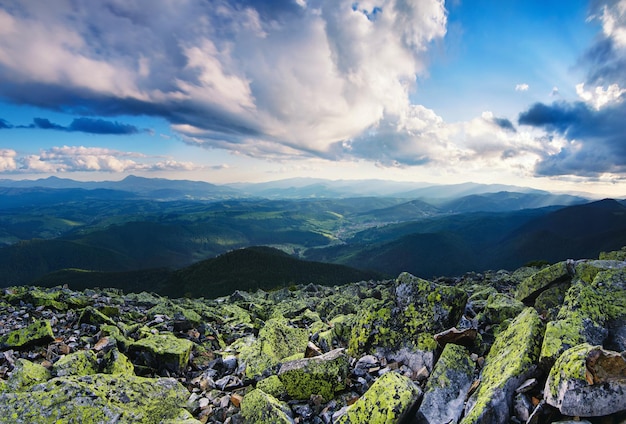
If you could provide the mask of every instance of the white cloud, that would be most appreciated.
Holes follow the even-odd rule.
[[[517,84],[515,87],[515,91],[528,91],[529,89],[529,85],[525,83],[520,83],[522,84]]]
[[[12,157],[15,167],[12,169],[5,169],[5,171],[16,171],[24,173],[46,173],[69,172],[107,172],[114,173],[136,171],[158,171],[167,170],[178,171],[182,170],[187,171],[199,168],[190,162],[178,162],[170,159],[162,160],[134,152],[124,152],[106,148],[75,146],[62,146],[43,150],[37,155],[28,155],[20,158],[15,154],[7,156]]]
[[[15,159],[17,155],[17,151],[10,149],[0,149],[0,172],[13,171],[17,168],[17,165]]]
[[[584,83],[576,84],[576,91],[580,98],[598,110],[605,106],[612,104],[622,102],[626,89],[622,89],[617,83],[612,84],[605,88],[601,86],[598,86],[592,91],[585,90]]]
[[[603,30],[605,36],[612,39],[619,48],[626,48],[626,0],[620,0],[611,5],[605,5],[602,10],[602,14],[600,18],[602,22]]]

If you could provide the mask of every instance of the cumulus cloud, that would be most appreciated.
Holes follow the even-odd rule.
[[[134,152],[126,152],[105,148],[78,146],[63,146],[42,150],[36,155],[27,155],[19,158],[16,152],[11,150],[5,151],[0,150],[0,171],[12,171],[24,173],[48,173],[85,171],[90,172],[117,172],[177,170],[192,170],[198,167],[188,162],[179,162],[168,159],[150,157],[146,155]]]
[[[577,85],[576,90],[580,100],[574,101],[558,101],[551,104],[536,103],[519,115],[519,123],[544,129],[550,136],[559,137],[565,141],[557,152],[545,152],[537,163],[535,171],[538,175],[561,176],[577,176],[597,178],[609,175],[617,176],[626,173],[626,111],[626,75],[623,71],[626,67],[626,0],[596,3],[596,13],[590,18],[599,20],[602,25],[602,34],[584,55],[581,62],[588,70],[586,81]]]
[[[15,159],[17,155],[17,151],[10,149],[0,149],[0,172],[14,171],[18,167]]]
[[[528,91],[529,89],[529,85],[525,83],[520,83],[522,84],[517,84],[515,87],[515,91]]]
[[[443,0],[413,0],[347,1],[325,0],[260,2],[251,0],[190,2],[108,0],[76,3],[70,0],[52,0],[41,3],[13,1],[0,7],[0,80],[0,96],[13,101],[93,116],[146,115],[165,117],[190,142],[207,147],[226,148],[238,153],[274,157],[310,156],[335,157],[341,144],[364,139],[363,134],[403,126],[407,116],[413,113],[409,99],[418,75],[424,72],[430,43],[445,36],[447,19]],[[115,133],[131,129],[119,124],[77,120],[64,130]],[[58,130],[53,122],[39,121],[36,125]],[[358,151],[374,153],[372,149],[365,148]],[[411,156],[407,162],[421,161]]]

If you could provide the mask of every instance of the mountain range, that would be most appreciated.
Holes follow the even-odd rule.
[[[337,284],[328,275],[340,275],[363,278],[367,275],[392,276],[404,271],[427,278],[490,269],[513,269],[531,261],[554,261],[566,257],[595,257],[601,251],[614,250],[626,245],[626,205],[621,200],[605,199],[600,201],[573,194],[559,194],[513,186],[468,184],[433,186],[429,184],[380,181],[335,181],[312,179],[294,179],[267,183],[218,185],[203,182],[150,179],[130,176],[121,181],[88,183],[52,177],[40,180],[0,181],[0,286],[55,279],[102,286],[103,282],[124,281],[127,289],[152,286],[164,291],[168,281],[175,281],[188,293],[196,294],[201,281],[218,291],[221,284],[231,291],[239,286],[268,288],[272,280],[280,286],[292,281],[302,282],[301,271],[308,268],[321,269],[320,262],[342,267],[317,274],[311,271],[309,277]],[[226,266],[204,263],[222,257],[229,252],[237,258],[238,268],[225,273]],[[253,246],[267,246],[277,250],[246,250]],[[264,260],[275,265],[263,268],[257,265]],[[208,282],[198,275],[213,276]],[[245,277],[235,275],[247,269]]]

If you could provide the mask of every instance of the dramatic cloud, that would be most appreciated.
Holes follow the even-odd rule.
[[[586,54],[582,62],[589,70],[586,82],[576,85],[576,92],[581,100],[573,102],[558,101],[550,105],[538,103],[519,115],[519,124],[543,128],[551,136],[562,138],[566,141],[556,153],[545,152],[536,166],[535,172],[539,175],[559,176],[570,175],[597,178],[608,175],[620,176],[626,173],[626,94],[626,0],[620,0],[598,5],[594,18],[601,21],[603,30],[602,35]]]
[[[5,120],[0,118],[0,129],[8,129],[13,128],[13,126]]]
[[[130,134],[135,134],[141,132],[138,128],[132,125],[124,124],[117,122],[106,121],[101,119],[81,118],[74,119],[70,125],[66,127],[53,123],[46,119],[42,118],[34,118],[33,128],[50,129],[72,132],[81,132],[97,134],[111,134],[115,135]]]
[[[30,155],[23,157],[18,157],[15,151],[0,151],[0,170],[7,171],[14,171],[24,173],[36,173],[92,171],[111,172],[144,171],[179,170],[190,170],[198,168],[191,163],[174,161],[167,159],[149,157],[140,153],[120,151],[104,148],[77,146],[63,146],[43,150],[37,155]]]
[[[406,126],[407,117],[414,113],[409,97],[418,75],[424,72],[430,43],[445,36],[447,19],[443,0],[413,0],[347,1],[327,0],[260,2],[250,0],[189,2],[108,0],[93,2],[52,0],[44,2],[9,1],[10,6],[0,6],[0,81],[0,96],[15,102],[93,116],[147,115],[164,117],[191,143],[265,157],[315,156],[333,159],[342,143],[363,142],[369,132]],[[103,121],[76,121],[66,128],[44,120],[34,123],[40,128],[101,133],[126,133],[134,128]],[[422,162],[427,151],[398,145],[400,150],[389,154],[408,163]],[[372,157],[374,150],[364,145],[362,151]],[[416,153],[404,159],[401,152]]]

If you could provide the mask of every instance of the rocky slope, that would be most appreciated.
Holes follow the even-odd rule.
[[[597,260],[567,260],[542,269],[526,268],[426,281],[405,273],[394,280],[361,282],[335,288],[312,284],[270,292],[234,292],[231,296],[217,299],[169,299],[148,293],[126,294],[114,289],[75,291],[64,288],[15,287],[4,289],[0,295],[0,423],[159,423],[436,423],[548,423],[575,419],[595,423],[624,423],[626,416],[626,250],[604,254]]]

